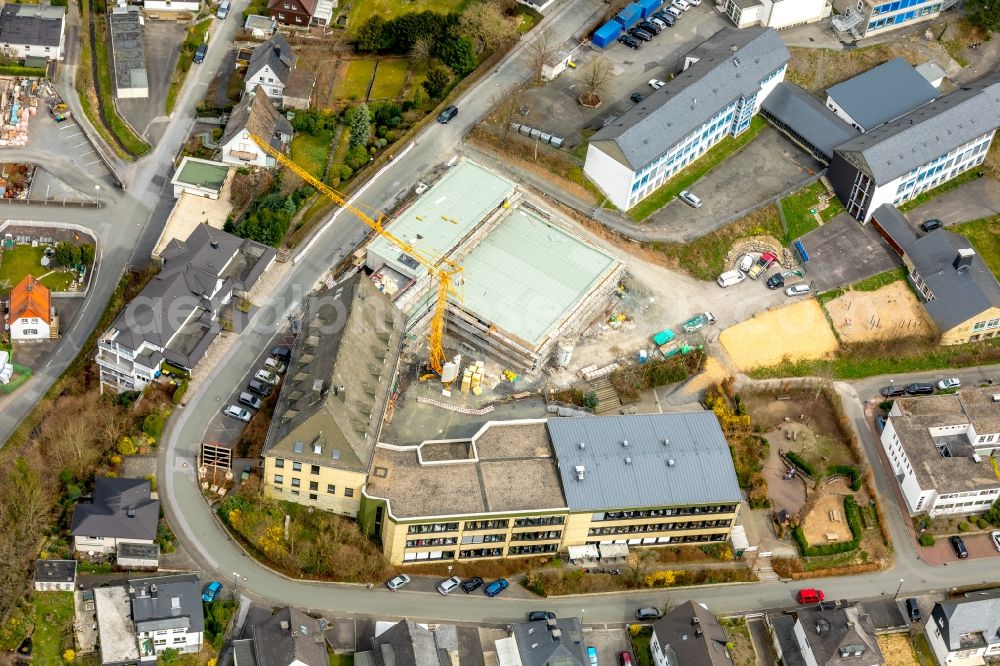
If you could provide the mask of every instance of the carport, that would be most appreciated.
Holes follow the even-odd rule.
[[[582,545],[580,546],[569,546],[568,551],[569,558],[571,562],[576,562],[588,560],[597,561],[600,556],[597,546],[591,545]]]

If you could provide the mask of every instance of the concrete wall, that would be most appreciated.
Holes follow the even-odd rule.
[[[864,133],[869,128],[865,128],[855,121],[851,115],[845,110],[831,97],[827,94],[826,102],[826,106],[831,110],[839,117],[853,127]]]
[[[764,0],[765,4],[770,6],[767,21],[767,26],[778,29],[820,20],[827,14],[827,0]]]

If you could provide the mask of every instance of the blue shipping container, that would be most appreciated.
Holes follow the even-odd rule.
[[[617,22],[624,28],[629,28],[641,19],[642,15],[642,8],[637,3],[633,2],[622,9],[622,11],[613,19]]]
[[[642,11],[641,16],[643,18],[647,18],[653,14],[660,6],[661,4],[660,0],[637,0],[637,3],[640,7]]]
[[[599,48],[603,48],[615,41],[621,32],[621,25],[615,21],[609,21],[596,30],[592,38],[592,43]]]

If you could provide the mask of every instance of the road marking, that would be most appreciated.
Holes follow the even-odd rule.
[[[102,161],[99,159],[89,162],[86,163],[85,166],[88,166],[99,163]]]
[[[76,148],[86,144],[87,142],[88,141],[83,141],[83,142],[76,144],[73,146],[71,147]]]

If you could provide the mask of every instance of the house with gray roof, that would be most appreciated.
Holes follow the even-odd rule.
[[[255,47],[250,58],[245,78],[245,93],[252,93],[258,85],[262,87],[272,102],[283,108],[308,108],[316,78],[315,73],[306,70],[296,69],[297,58],[292,48],[281,33],[274,33],[269,40]]]
[[[751,120],[775,86],[783,80],[790,54],[775,30],[770,28],[723,28],[687,55],[682,72],[591,137],[584,167],[585,173],[619,209],[627,210],[646,197],[725,137],[740,135],[749,128]]]
[[[827,175],[848,213],[866,224],[875,210],[887,203],[897,206],[983,163],[996,130],[1000,125],[1000,115],[996,110],[1000,102],[1000,72],[994,72],[923,105],[898,118],[864,133],[838,146]]]
[[[893,206],[885,204],[879,207],[872,215],[871,223],[893,251],[897,253],[907,270],[908,279],[922,298],[925,310],[939,332],[941,344],[960,344],[1000,336],[1000,283],[966,237],[941,228],[918,237],[915,227]]]
[[[269,155],[253,140],[252,135],[259,136],[278,152],[287,152],[293,135],[293,129],[289,120],[277,111],[263,87],[259,84],[250,92],[244,93],[243,97],[235,106],[224,129],[220,144],[223,163],[271,168],[276,164],[275,159]]]
[[[861,602],[828,602],[812,606],[800,608],[791,613],[774,613],[765,615],[765,620],[780,662],[788,666],[884,666],[885,660],[876,639],[876,626]]]
[[[35,591],[74,591],[77,572],[77,560],[69,560],[40,559],[36,561],[33,580]]]
[[[164,363],[188,372],[193,370],[221,329],[220,315],[235,299],[247,293],[276,257],[275,249],[248,239],[244,239],[201,223],[186,240],[172,239],[161,252],[162,268],[137,297],[131,301],[99,340],[96,361],[100,369],[101,388],[117,392],[141,390],[160,375]]]
[[[650,650],[655,666],[733,666],[734,662],[727,646],[729,640],[725,631],[716,618],[705,606],[692,601],[687,601],[668,612],[653,624],[653,632],[650,642]]]
[[[119,544],[129,542],[151,544],[155,541],[159,518],[160,502],[152,492],[149,480],[129,478],[102,478],[96,480],[95,489],[90,498],[82,498],[74,508],[71,528],[76,552],[83,554],[109,554],[117,552]]]
[[[588,666],[589,662],[580,618],[572,617],[513,624],[509,636],[495,641],[496,658],[498,666]]]
[[[7,3],[0,10],[0,41],[5,53],[15,58],[36,57],[59,61],[63,59],[63,52],[65,41],[65,12],[63,7],[38,4],[29,4]]]
[[[825,163],[829,163],[833,156],[835,148],[858,134],[858,130],[850,125],[826,106],[817,98],[794,83],[781,81],[761,105],[761,114],[794,141]]]
[[[403,620],[396,623],[380,622],[376,623],[375,636],[371,638],[371,650],[355,653],[354,662],[356,666],[458,666],[459,661],[457,629],[455,625],[441,624],[433,628],[408,620]]]
[[[329,662],[323,623],[292,607],[283,607],[268,615],[249,613],[243,632],[243,638],[234,642],[234,666],[328,666]]]
[[[967,593],[963,598],[936,603],[925,626],[925,634],[939,664],[943,666],[950,663],[981,664],[984,657],[995,657],[1000,655],[1000,590]]]
[[[826,106],[847,123],[862,132],[866,132],[901,116],[937,98],[940,93],[918,71],[905,60],[897,57],[859,75],[835,85],[827,90]]]

